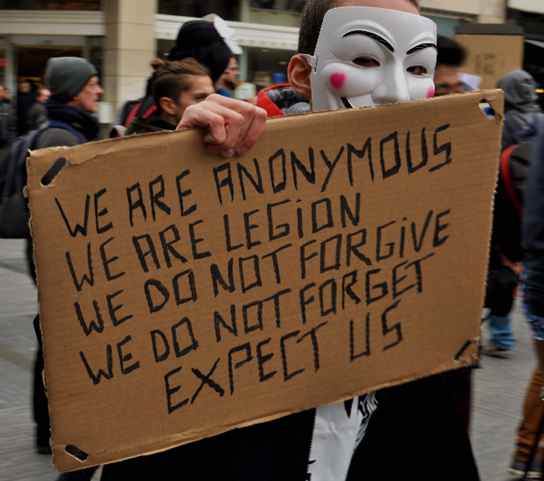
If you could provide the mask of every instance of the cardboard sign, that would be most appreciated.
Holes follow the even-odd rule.
[[[220,433],[473,363],[477,354],[502,118],[502,91],[494,90],[374,108],[346,110],[270,119],[256,147],[247,156],[224,159],[206,153],[200,129],[144,135],[72,147],[34,151],[29,161],[29,187],[55,466],[63,472],[159,451]],[[42,179],[60,157],[68,163],[47,186]],[[496,117],[488,118],[478,104],[485,99],[496,109]]]
[[[523,68],[524,48],[524,35],[523,28],[512,22],[505,24],[460,24],[455,27],[456,34],[454,39],[466,49],[467,57],[462,67],[462,71],[483,78],[479,86],[482,89],[495,88],[499,80],[507,73],[514,70]]]

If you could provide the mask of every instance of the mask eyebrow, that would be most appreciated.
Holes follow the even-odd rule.
[[[348,32],[342,36],[342,38],[353,35],[364,35],[370,37],[384,46],[389,50],[394,53],[394,49],[392,45],[383,37],[375,33],[369,31],[361,30],[354,30],[349,32]]]
[[[418,51],[420,51],[427,48],[433,48],[437,49],[437,47],[435,44],[431,43],[423,43],[418,45],[417,45],[406,52],[407,55],[409,55]]]

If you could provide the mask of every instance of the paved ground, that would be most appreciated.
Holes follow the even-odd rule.
[[[49,456],[36,454],[34,448],[34,427],[30,408],[32,365],[37,345],[32,326],[32,320],[37,310],[36,290],[26,271],[23,253],[23,242],[0,239],[0,478],[4,481],[42,481],[55,480],[58,474],[52,466]],[[473,446],[483,481],[505,481],[509,479],[505,470],[510,458],[526,386],[535,362],[528,331],[520,311],[516,309],[513,322],[518,342],[511,359],[481,358],[481,368],[475,371],[475,394],[471,434]],[[422,449],[422,463],[424,464],[424,449]],[[93,479],[100,478],[98,472]],[[484,325],[484,338],[487,333]],[[438,472],[436,479],[441,479]]]

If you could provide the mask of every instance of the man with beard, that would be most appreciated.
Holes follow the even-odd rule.
[[[229,97],[233,97],[233,93],[238,83],[239,75],[240,77],[240,71],[238,63],[235,57],[232,56],[227,67],[215,84],[216,92],[222,95]]]

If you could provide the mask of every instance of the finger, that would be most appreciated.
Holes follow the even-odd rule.
[[[223,142],[213,141],[208,142],[208,151],[214,153],[220,153],[225,156],[230,157],[235,151],[240,142],[240,134],[246,121],[245,117],[239,113],[229,109],[225,109],[224,112],[222,109],[220,114],[223,118],[224,122],[224,138]],[[214,132],[211,125],[210,128],[210,135],[214,137]],[[205,136],[204,141],[210,140]]]
[[[211,153],[219,153],[226,157],[230,157],[236,151],[241,155],[247,152],[255,143],[263,131],[266,120],[266,111],[242,101],[213,94],[200,104],[187,108],[177,129],[196,127],[206,127],[210,130],[203,139],[207,144],[207,150]]]
[[[225,125],[226,133],[226,139],[224,143],[208,149],[211,152],[217,152],[226,157],[230,157],[236,151],[239,155],[243,155],[249,151],[253,146],[262,133],[266,120],[267,116],[264,110],[247,103],[227,98],[227,102],[221,100],[221,96],[218,100],[224,105],[229,105],[229,109],[236,110],[240,115],[227,120]]]
[[[239,144],[238,138],[243,127],[244,123],[244,115],[233,109],[223,106],[224,102],[214,102],[204,101],[199,104],[187,108],[177,129],[196,127],[206,127],[210,130],[202,139],[208,144],[212,144],[217,146],[217,148],[211,148],[211,152],[231,151]],[[233,107],[238,107],[238,110],[245,110],[238,105],[239,101],[234,101]]]
[[[267,116],[266,111],[260,108],[256,107],[253,117],[247,126],[244,134],[236,150],[239,155],[243,155],[249,151],[255,144],[263,132],[266,122]]]
[[[243,117],[243,122],[241,126],[236,123],[226,126],[228,139],[225,144],[225,147],[236,148],[244,146],[248,149],[253,146],[262,132],[267,116],[264,110],[249,103],[215,94],[207,97],[207,103],[225,107],[230,110],[237,112]],[[239,138],[232,137],[228,134],[237,134]],[[231,145],[233,140],[236,145]]]
[[[175,129],[180,130],[188,128],[199,127],[209,128],[209,132],[205,137],[205,143],[216,143],[220,144],[224,142],[226,138],[225,123],[224,117],[229,112],[217,112],[215,106],[206,105],[203,101],[202,103],[188,107],[185,111],[181,121]]]

